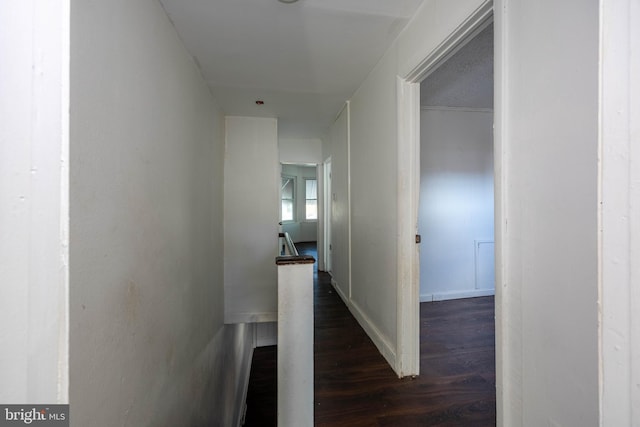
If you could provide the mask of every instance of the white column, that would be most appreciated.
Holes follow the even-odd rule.
[[[313,258],[308,258],[303,263],[278,265],[278,427],[296,427],[313,426],[314,420],[313,404],[314,388],[313,342],[314,338],[313,323]]]
[[[601,0],[600,5],[600,158],[599,243],[600,247],[599,322],[600,416],[599,425],[606,427],[640,425],[640,306],[640,109],[640,29],[640,2],[633,0]]]
[[[68,311],[68,227],[69,91],[70,1],[26,0],[0,3],[0,16],[2,64],[0,68],[0,175],[0,369],[0,400],[3,404],[50,403],[68,403]]]

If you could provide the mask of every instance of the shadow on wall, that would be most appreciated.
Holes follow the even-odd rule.
[[[176,402],[173,407],[158,408],[148,426],[174,427],[186,425],[190,426],[225,427],[239,425],[244,408],[244,391],[248,385],[253,350],[254,324],[225,324],[197,359],[194,365],[187,368],[176,386],[164,390],[165,397],[157,401]],[[184,414],[189,414],[190,419],[184,419]]]

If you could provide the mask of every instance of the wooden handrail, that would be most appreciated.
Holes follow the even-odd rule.
[[[279,237],[284,238],[288,251],[291,257],[292,256],[298,256],[299,254],[296,248],[294,243],[291,238],[288,232],[283,232],[285,233],[279,233]]]
[[[279,233],[279,237],[284,239],[285,244],[290,255],[280,256],[276,257],[276,264],[279,265],[302,264],[311,264],[315,263],[315,258],[310,255],[299,255],[297,249],[288,232]]]
[[[279,265],[304,264],[311,264],[315,263],[315,257],[308,255],[300,255],[296,256],[282,256],[276,257],[276,264]]]

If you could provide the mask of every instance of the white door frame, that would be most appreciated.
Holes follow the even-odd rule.
[[[325,271],[324,243],[325,237],[325,214],[324,210],[325,202],[325,191],[324,162],[317,164],[316,168],[317,186],[318,190],[317,199],[317,207],[318,211],[317,224],[317,265],[318,271]]]
[[[429,74],[449,58],[467,42],[493,21],[493,2],[487,2],[475,11],[409,73],[397,78],[398,158],[398,202],[397,206],[398,224],[397,256],[398,268],[397,312],[397,328],[396,371],[399,376],[418,375],[420,358],[419,290],[419,249],[416,243],[420,180],[420,116],[419,112],[420,82]],[[501,236],[498,225],[501,219],[501,210],[496,208],[496,248],[500,247],[498,240]],[[501,162],[500,151],[496,149],[496,174],[500,169]],[[500,257],[496,254],[496,280],[498,282]],[[496,194],[499,190],[500,179],[496,176]],[[496,197],[497,204],[502,198]],[[500,291],[496,288],[496,294]]]
[[[330,156],[323,163],[323,210],[323,217],[324,231],[323,235],[324,239],[323,248],[323,255],[317,254],[323,257],[324,263],[324,271],[331,273],[332,269],[331,248],[331,225],[332,217],[331,213],[332,207],[331,159],[331,158]]]

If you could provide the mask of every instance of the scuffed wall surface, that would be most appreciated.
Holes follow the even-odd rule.
[[[229,357],[235,357],[233,351],[215,343],[223,325],[222,209],[223,193],[224,118],[157,1],[73,1],[71,11],[71,164],[70,204],[71,226],[70,281],[70,397],[72,426],[151,426],[157,414],[166,414],[166,419],[185,417],[178,425],[187,425],[189,419],[213,420],[207,377],[217,370],[218,351],[229,351]],[[187,410],[182,403],[191,402]]]

